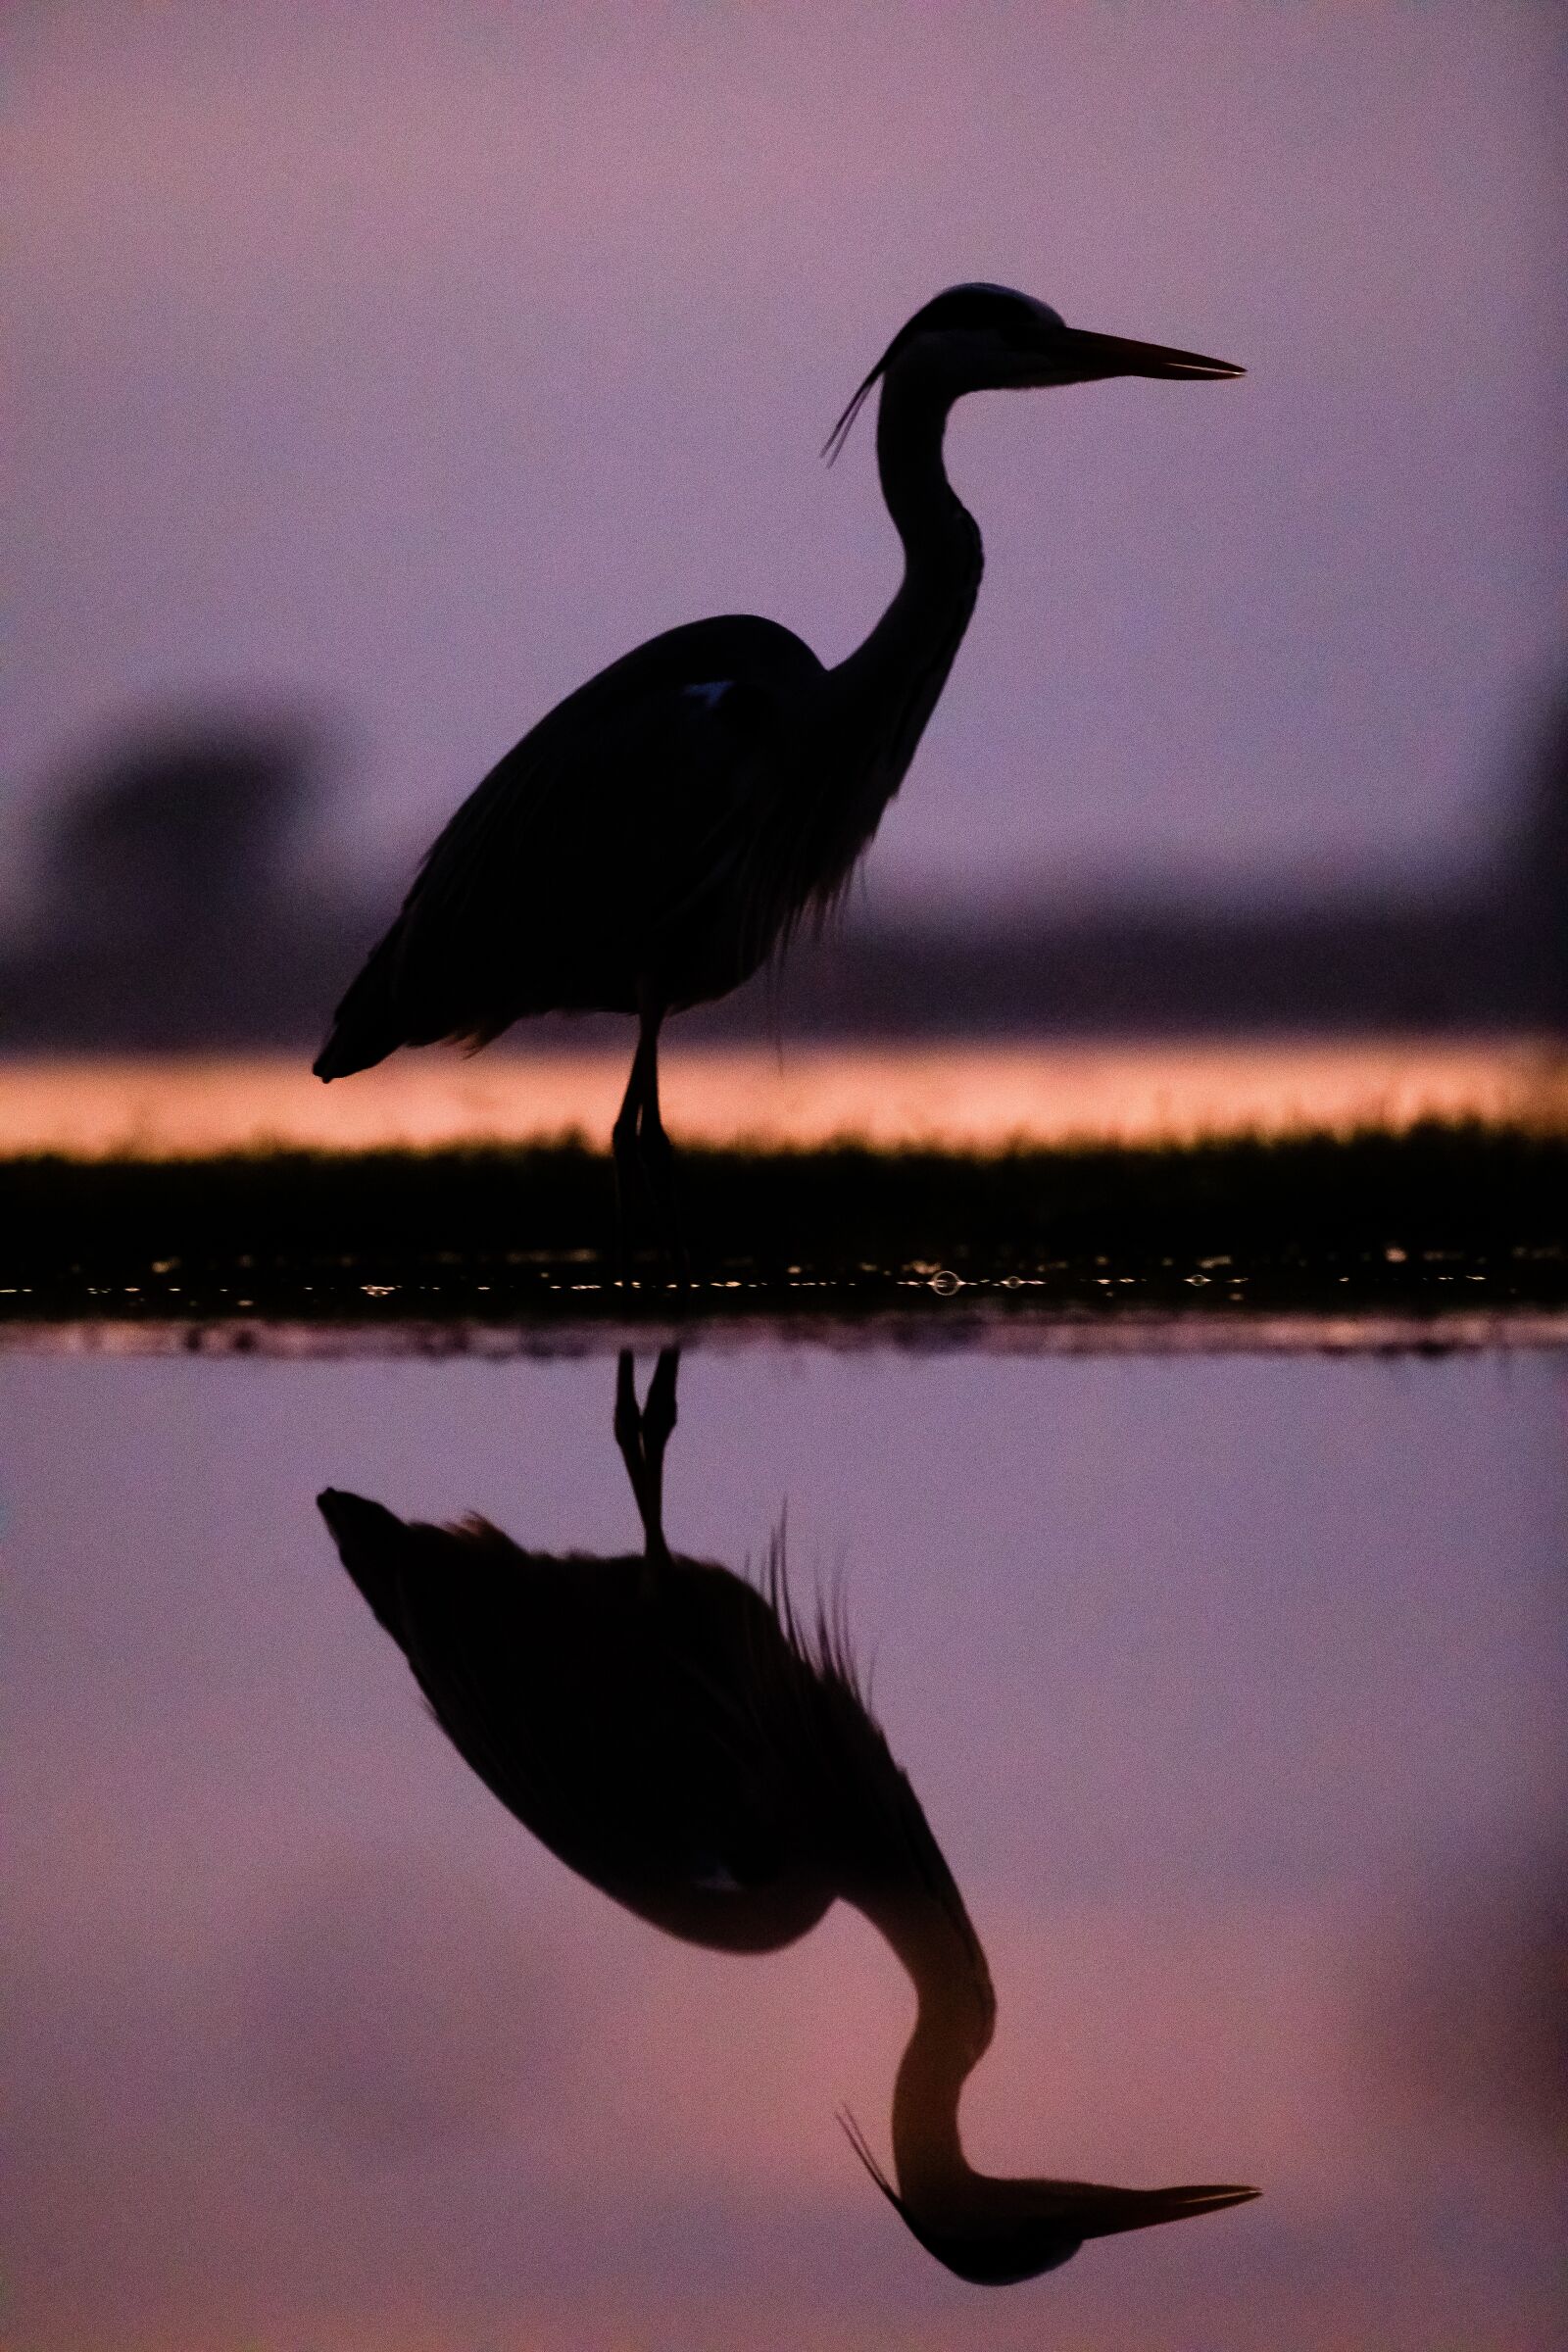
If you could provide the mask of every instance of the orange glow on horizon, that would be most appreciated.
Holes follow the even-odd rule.
[[[1568,1121],[1568,1076],[1544,1040],[1435,1040],[1395,1039],[1152,1043],[793,1046],[784,1050],[671,1046],[661,1064],[667,1123],[678,1141],[804,1148],[848,1138],[887,1148],[929,1146],[983,1152],[1079,1139],[1134,1142],[1220,1134],[1407,1125],[1423,1117],[1480,1117],[1557,1127]],[[0,1064],[0,1152],[129,1153],[154,1157],[272,1146],[333,1150],[555,1140],[575,1133],[605,1147],[625,1080],[629,1051],[612,1046],[560,1054],[406,1054],[327,1089],[310,1076],[303,1054],[47,1058]]]

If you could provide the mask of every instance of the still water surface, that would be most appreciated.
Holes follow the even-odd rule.
[[[633,1551],[638,1522],[610,1428],[614,1359],[292,1362],[4,1357],[8,1774],[20,1838],[12,1875],[14,2147],[8,2329],[27,2352],[676,2352],[1058,2344],[1092,2352],[1290,2346],[1542,2351],[1551,2342],[1563,2105],[1560,1822],[1567,1408],[1562,1358],[1063,1360],[765,1346],[684,1358],[664,1513],[675,1549],[756,1572],[782,1518],[796,1592],[837,1583],[873,1700],[988,1949],[1000,2024],[962,2104],[967,2153],[984,2170],[1127,2182],[1255,2180],[1261,2203],[1091,2245],[1051,2278],[1000,2290],[955,2280],[902,2229],[833,2126],[847,2101],[886,2163],[890,2093],[913,2000],[887,1946],[842,1903],[788,1950],[741,1959],[664,1937],[553,1858],[461,1762],[340,1564],[313,1499],[328,1484],[435,1521],[478,1510],[530,1548]]]

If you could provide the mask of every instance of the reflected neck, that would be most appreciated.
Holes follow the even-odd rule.
[[[916,2021],[900,2065],[893,2099],[892,2133],[895,2170],[901,2193],[912,2206],[951,2205],[975,2179],[962,2150],[957,2111],[963,2084],[990,2044],[995,2025],[995,1999],[984,1955],[954,1888],[956,1913],[931,1895],[867,1908],[869,1918],[890,1942],[913,1984],[917,1999]]]

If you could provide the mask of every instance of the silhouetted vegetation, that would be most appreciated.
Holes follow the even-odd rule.
[[[847,1147],[767,1154],[693,1150],[684,1161],[683,1200],[692,1230],[705,1237],[696,1305],[702,1312],[922,1310],[956,1320],[967,1305],[1117,1314],[1131,1309],[1412,1310],[1568,1303],[1568,1138],[1474,1124],[1429,1124],[1404,1132],[1139,1148],[1068,1149],[974,1157]],[[672,1295],[655,1271],[635,1294],[611,1288],[608,1250],[614,1215],[610,1160],[582,1146],[350,1154],[280,1153],[174,1161],[13,1160],[3,1168],[0,1314],[22,1316],[206,1317],[247,1315],[352,1321],[535,1320],[669,1312]]]

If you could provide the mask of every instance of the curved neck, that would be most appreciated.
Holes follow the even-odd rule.
[[[879,402],[877,423],[878,473],[884,498],[905,549],[906,564],[925,583],[945,561],[960,550],[979,549],[979,530],[953,489],[945,468],[943,447],[953,396],[924,377],[913,377],[895,367],[884,385]]]
[[[842,689],[875,731],[879,766],[885,767],[888,792],[902,779],[946,679],[974,608],[983,567],[983,549],[979,529],[951,487],[943,461],[943,441],[953,394],[923,373],[910,375],[895,363],[882,389],[878,411],[877,449],[881,488],[904,548],[905,570],[895,597],[867,638],[834,673]]]
[[[893,2099],[892,2135],[895,2170],[902,2197],[916,2208],[939,2204],[949,2207],[976,2178],[962,2152],[957,2111],[963,2084],[989,2046],[995,2028],[995,1999],[984,1954],[954,1888],[955,1909],[924,1892],[861,1906],[892,1946],[913,1984],[917,1999],[916,2021],[899,2067]]]

